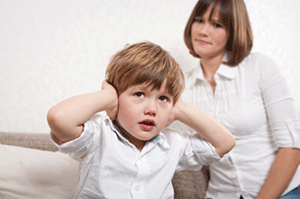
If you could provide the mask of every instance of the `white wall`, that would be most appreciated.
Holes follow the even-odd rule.
[[[183,42],[183,32],[187,19],[197,0],[86,0],[0,0],[0,132],[37,132],[48,133],[49,129],[46,120],[46,114],[49,108],[63,99],[79,94],[99,90],[104,79],[104,72],[111,56],[127,44],[147,40],[157,43],[170,52],[181,65],[184,70],[194,66],[196,60],[190,56]],[[275,58],[282,67],[284,73],[288,76],[297,100],[300,106],[300,82],[299,78],[300,70],[299,48],[300,36],[296,31],[300,24],[299,20],[300,16],[298,9],[300,5],[299,0],[246,0],[255,36],[254,51],[263,52]]]

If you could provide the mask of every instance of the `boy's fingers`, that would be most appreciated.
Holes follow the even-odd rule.
[[[106,111],[107,115],[112,119],[110,120],[115,120],[117,116],[118,108],[118,107],[114,108],[112,110],[108,110]]]
[[[102,83],[102,89],[109,88],[107,87],[112,86],[106,81],[108,80],[104,80]]]

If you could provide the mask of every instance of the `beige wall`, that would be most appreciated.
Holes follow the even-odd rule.
[[[100,89],[101,83],[104,79],[104,72],[110,57],[127,44],[147,40],[157,43],[170,52],[181,65],[184,70],[195,66],[195,60],[189,54],[183,42],[183,29],[196,0],[133,0],[129,1],[119,0],[61,0],[14,0],[10,1],[0,0],[0,132],[37,132],[48,133],[49,129],[46,121],[46,114],[49,108],[60,101],[71,96]],[[300,5],[299,0],[246,0],[255,36],[254,51],[264,52],[276,59],[289,79],[299,106],[300,96],[300,62],[299,53],[300,35],[295,31],[300,25],[299,19],[300,15],[298,9]]]

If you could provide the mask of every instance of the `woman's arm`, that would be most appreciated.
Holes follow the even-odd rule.
[[[226,153],[230,151],[235,145],[235,140],[232,134],[220,123],[215,119],[209,115],[200,110],[194,106],[179,99],[176,103],[173,108],[173,114],[170,122],[177,120],[187,125],[195,130],[198,134],[200,136],[212,144],[215,148],[217,154],[221,157]]]
[[[270,170],[267,178],[261,190],[256,198],[257,199],[276,199],[280,197],[292,179],[300,163],[300,150],[295,148],[280,148],[275,160]]]
[[[257,77],[260,77],[259,81],[266,110],[268,119],[272,132],[275,143],[279,150],[273,163],[269,171],[267,178],[260,191],[256,199],[265,198],[263,199],[274,198],[279,198],[291,181],[300,163],[299,140],[296,135],[300,132],[300,124],[297,115],[294,101],[285,77],[274,61],[267,57],[258,60],[257,65],[258,70]]]
[[[93,93],[85,94],[73,97],[65,100],[52,107],[48,112],[47,117],[48,123],[51,129],[51,133],[61,142],[66,142],[75,139],[80,136],[83,131],[83,124],[93,115],[98,112],[103,111],[107,111],[110,117],[115,117],[117,112],[118,102],[118,97],[115,89],[105,81],[104,81],[102,85],[102,90]]]

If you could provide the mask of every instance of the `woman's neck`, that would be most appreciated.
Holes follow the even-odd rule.
[[[205,80],[211,85],[212,91],[214,94],[217,85],[215,80],[214,77],[215,74],[222,62],[224,54],[221,55],[217,57],[211,58],[201,58],[200,61],[200,65],[203,71],[203,75]]]
[[[200,66],[202,67],[203,71],[204,78],[206,79],[214,77],[215,74],[221,64],[222,63],[224,54],[217,57],[211,58],[201,58],[200,61]]]

